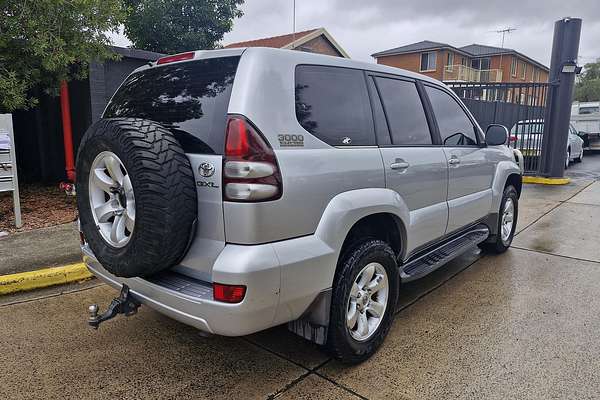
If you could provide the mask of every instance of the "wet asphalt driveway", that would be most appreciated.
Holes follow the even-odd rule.
[[[599,398],[600,386],[600,181],[593,183],[593,174],[580,173],[574,168],[574,182],[562,187],[526,186],[521,202],[519,232],[512,249],[502,256],[483,256],[474,250],[427,277],[403,288],[398,314],[384,346],[374,357],[357,367],[339,365],[316,347],[280,327],[244,338],[202,337],[197,331],[146,308],[130,319],[118,318],[93,331],[86,326],[86,305],[97,302],[105,306],[117,293],[95,282],[0,298],[0,399],[41,398],[218,398],[229,399],[264,398],[354,398],[435,399],[448,398],[503,399]]]

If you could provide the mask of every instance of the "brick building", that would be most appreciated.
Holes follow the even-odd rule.
[[[267,47],[297,50],[318,53],[335,56],[350,58],[345,51],[323,27],[314,29],[278,36],[239,42],[228,44],[225,48],[250,47]]]
[[[377,63],[405,69],[423,74],[444,81],[493,82],[515,83],[544,82],[548,81],[549,68],[537,61],[513,49],[474,44],[461,47],[456,47],[443,43],[428,41],[423,41],[371,54]]]

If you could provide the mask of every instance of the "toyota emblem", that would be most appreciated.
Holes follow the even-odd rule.
[[[215,171],[215,167],[211,163],[207,162],[202,162],[199,166],[199,172],[201,176],[205,177],[209,177],[213,175]]]

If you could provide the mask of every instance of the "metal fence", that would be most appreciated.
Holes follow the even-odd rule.
[[[445,82],[463,101],[477,120],[484,130],[489,125],[494,123],[506,126],[510,132],[509,146],[520,149],[525,158],[525,174],[537,174],[539,170],[542,145],[544,120],[549,83],[503,83]]]

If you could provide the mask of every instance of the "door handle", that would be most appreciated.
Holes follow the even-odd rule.
[[[449,165],[456,165],[460,164],[460,159],[456,158],[457,157],[453,157],[449,159],[448,162]]]
[[[406,169],[411,165],[407,162],[403,161],[399,161],[392,163],[390,166],[391,169],[396,170],[404,170]]]

